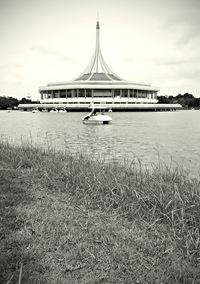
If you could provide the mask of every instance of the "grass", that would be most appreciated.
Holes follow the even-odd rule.
[[[0,283],[60,283],[139,283],[200,283],[200,188],[199,177],[195,178],[190,177],[189,173],[179,167],[173,168],[163,164],[159,163],[149,168],[144,167],[138,162],[120,164],[115,162],[107,163],[96,160],[92,160],[83,154],[72,155],[39,149],[28,145],[22,145],[16,148],[3,141],[0,145],[0,273]]]

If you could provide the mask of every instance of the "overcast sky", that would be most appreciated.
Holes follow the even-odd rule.
[[[34,99],[39,99],[38,87],[43,86],[50,82],[68,81],[80,75],[88,64],[93,54],[95,45],[95,35],[96,21],[98,12],[101,27],[100,34],[101,48],[104,58],[111,69],[122,78],[136,82],[145,82],[160,87],[160,94],[176,95],[182,93],[189,92],[200,98],[200,0],[60,0],[0,0],[0,95],[11,96],[19,98],[29,95]]]

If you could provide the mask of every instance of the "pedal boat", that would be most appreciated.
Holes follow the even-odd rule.
[[[105,112],[107,108],[104,106],[95,106],[94,104],[90,104],[88,108],[90,108],[92,109],[90,113],[81,119],[84,124],[110,124],[112,122],[112,118],[108,115]]]

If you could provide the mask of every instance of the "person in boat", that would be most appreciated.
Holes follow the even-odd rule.
[[[95,109],[94,108],[93,116],[96,116],[97,114],[97,110]]]

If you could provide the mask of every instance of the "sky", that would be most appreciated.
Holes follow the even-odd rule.
[[[11,96],[19,99],[30,95],[33,100],[40,99],[38,88],[52,82],[59,82],[71,80],[80,75],[89,63],[94,52],[97,14],[100,22],[100,41],[102,53],[107,64],[116,74],[128,81],[149,83],[160,88],[159,95],[175,95],[188,92],[200,98],[200,0],[0,0],[0,96]]]

